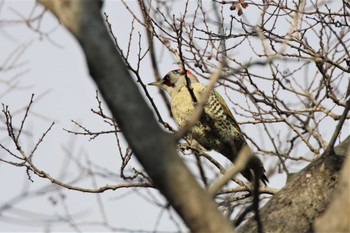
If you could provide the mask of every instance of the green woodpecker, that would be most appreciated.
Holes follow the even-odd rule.
[[[198,122],[189,130],[189,134],[200,144],[207,150],[214,150],[220,153],[233,162],[234,162],[239,152],[243,146],[247,144],[243,134],[236,120],[223,99],[217,91],[213,90],[209,94],[207,103],[204,106],[202,114]],[[172,70],[161,81],[148,84],[154,85],[166,91],[171,96],[171,111],[177,125],[181,128],[185,127],[191,119],[192,113],[201,97],[207,86],[200,83],[194,75],[188,70],[186,74],[179,70]],[[246,169],[241,172],[244,177],[253,183],[254,174],[256,174],[265,185],[268,180],[265,174],[265,170],[260,159],[256,157],[248,162]],[[187,84],[186,77],[188,77],[189,85]]]

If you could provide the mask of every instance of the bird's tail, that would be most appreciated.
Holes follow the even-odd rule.
[[[254,181],[254,177],[258,177],[264,184],[265,185],[267,185],[267,181],[268,183],[269,181],[265,173],[266,173],[266,171],[264,167],[262,162],[257,156],[253,155],[246,165],[246,167],[241,173],[246,179],[253,183]]]

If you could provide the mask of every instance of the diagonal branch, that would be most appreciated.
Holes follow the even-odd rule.
[[[100,12],[101,6],[99,1],[91,1],[77,0],[73,1],[61,0],[39,0],[40,3],[47,7],[76,38],[79,42],[85,54],[91,76],[94,80],[124,135],[139,161],[152,179],[155,185],[167,199],[188,226],[192,232],[233,232],[233,227],[219,212],[215,203],[204,191],[199,185],[179,157],[176,151],[176,141],[173,136],[164,132],[159,126],[153,115],[131,77],[122,58],[115,48]]]

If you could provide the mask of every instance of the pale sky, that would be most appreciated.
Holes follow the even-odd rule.
[[[111,129],[89,110],[98,106],[95,96],[96,87],[89,76],[81,49],[75,39],[52,16],[46,13],[40,30],[51,33],[42,36],[23,23],[19,23],[22,16],[27,19],[36,1],[0,1],[0,67],[6,67],[5,61],[12,61],[18,68],[0,73],[0,87],[1,103],[7,105],[14,114],[14,121],[19,125],[24,113],[24,108],[30,100],[31,93],[35,93],[34,102],[27,121],[26,136],[22,139],[23,147],[28,153],[51,123],[56,123],[36,152],[34,158],[34,163],[41,169],[53,176],[68,181],[78,177],[75,160],[87,164],[89,160],[100,167],[119,174],[120,161],[114,135],[101,136],[90,142],[88,137],[76,136],[67,133],[63,129],[77,129],[70,120],[74,120],[95,131]],[[124,229],[136,230],[158,230],[175,231],[177,228],[166,213],[157,221],[163,211],[150,204],[150,200],[164,204],[164,198],[154,190],[137,190],[129,189],[105,192],[99,195],[66,190],[52,184],[48,181],[32,174],[31,177],[34,182],[30,182],[24,168],[15,167],[0,163],[0,183],[2,187],[0,198],[0,231],[75,231],[74,224],[78,224],[81,231],[98,231],[106,228],[84,223],[101,222],[106,215],[109,223],[120,231]],[[109,16],[109,20],[112,24],[120,46],[125,49],[128,42],[132,18],[119,1],[107,1],[104,9]],[[175,68],[174,59],[165,51],[161,59],[160,71],[162,75]],[[141,70],[145,83],[154,81],[153,73],[149,66],[148,56],[144,62]],[[284,174],[270,178],[270,187],[281,188],[286,180]],[[125,183],[115,176],[97,180],[98,185]],[[0,142],[11,147],[3,123],[1,127]],[[158,101],[163,117],[175,126],[163,104]],[[85,187],[93,187],[91,179],[78,176],[82,180],[77,184]],[[244,126],[246,133],[258,137],[253,126]],[[30,195],[41,190],[47,190],[46,186],[50,189],[42,195]],[[137,1],[127,1],[134,9],[138,9]],[[149,92],[156,97],[159,91],[150,87]],[[64,219],[69,215],[77,222],[69,223]],[[8,159],[9,155],[1,150],[0,158]],[[135,32],[144,33],[144,29],[136,25]],[[17,77],[10,85],[16,85],[17,89],[11,89],[7,83]],[[105,216],[101,211],[98,204],[102,200]],[[140,168],[138,162],[133,160],[131,165]],[[67,150],[74,159],[67,159]],[[41,11],[41,7],[36,7],[36,14]],[[136,54],[137,50],[133,47],[132,54]],[[175,217],[181,226],[181,220]],[[10,208],[5,206],[10,202]],[[61,223],[56,223],[58,218]],[[29,196],[25,196],[28,191]]]

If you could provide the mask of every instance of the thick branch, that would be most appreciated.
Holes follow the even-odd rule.
[[[348,145],[347,157],[342,170],[339,184],[337,186],[336,190],[333,192],[332,201],[329,207],[323,215],[315,221],[315,232],[350,232],[350,223],[349,219],[350,215],[350,179],[349,181],[350,173],[350,148]]]
[[[229,223],[219,212],[216,205],[197,183],[189,171],[177,155],[175,148],[176,143],[174,137],[164,132],[157,123],[152,112],[147,106],[131,77],[121,57],[117,52],[107,30],[100,12],[101,2],[96,1],[44,0],[38,1],[53,12],[57,17],[72,33],[80,43],[85,53],[90,73],[127,140],[138,159],[152,179],[155,184],[187,224],[192,232],[230,232],[234,230]]]
[[[312,224],[316,218],[322,214],[326,209],[332,198],[332,193],[334,192],[334,188],[338,183],[340,170],[341,170],[347,149],[350,143],[350,136],[345,140],[334,148],[334,152],[331,151],[323,154],[320,158],[316,160],[297,174],[295,174],[282,190],[272,197],[270,201],[260,210],[261,221],[265,232],[312,232]],[[251,219],[237,230],[239,232],[257,232],[255,219]]]

